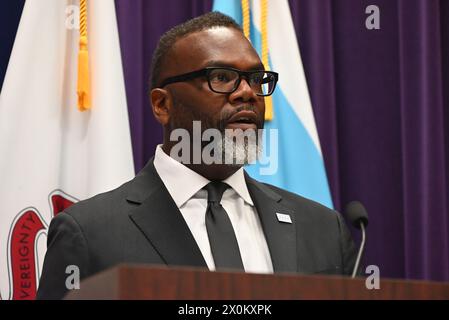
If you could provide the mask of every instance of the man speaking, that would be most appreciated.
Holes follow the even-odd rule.
[[[51,221],[48,237],[48,246],[37,296],[40,299],[60,299],[66,294],[66,268],[73,265],[78,267],[82,279],[120,263],[143,263],[206,268],[210,270],[239,270],[243,272],[270,273],[286,272],[301,273],[351,274],[355,259],[355,249],[349,233],[340,214],[312,201],[273,186],[261,183],[249,177],[242,168],[245,163],[253,161],[259,152],[260,136],[256,133],[263,129],[265,108],[264,97],[273,94],[279,76],[276,72],[266,71],[255,50],[235,21],[220,13],[212,12],[186,22],[171,29],[162,36],[153,55],[150,99],[154,115],[164,128],[163,144],[157,147],[155,155],[135,178],[116,189],[73,205]]]

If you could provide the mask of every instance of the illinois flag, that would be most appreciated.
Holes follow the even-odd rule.
[[[27,0],[24,7],[0,97],[0,289],[2,299],[34,299],[46,248],[46,233],[51,219],[62,210],[77,201],[114,188],[134,176],[133,159],[115,9],[113,0],[92,1],[80,0]],[[84,50],[79,58],[80,31],[87,32],[87,38],[80,42]],[[79,29],[79,17],[83,21]]]
[[[265,130],[276,129],[278,140],[264,139],[265,154],[277,154],[277,160],[275,164],[271,163],[269,171],[264,164],[271,162],[274,157],[267,159],[263,157],[259,162],[246,168],[249,174],[259,180],[272,184],[316,201],[331,208],[333,207],[322,154],[311,103],[289,6],[288,0],[214,0],[213,11],[219,11],[230,16],[242,25],[245,35],[249,38],[261,57],[264,66],[279,73],[279,82],[274,94],[266,102],[266,115]]]

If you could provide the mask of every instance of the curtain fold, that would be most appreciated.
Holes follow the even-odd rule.
[[[445,129],[443,94],[443,73],[449,71],[443,69],[441,43],[449,40],[442,38],[440,19],[444,19],[444,15],[441,11],[440,1],[401,0],[398,4],[399,16],[400,91],[402,166],[405,242],[405,276],[413,278],[420,277],[442,279],[447,279],[449,270],[448,219],[446,167],[445,130],[447,134],[447,122]]]

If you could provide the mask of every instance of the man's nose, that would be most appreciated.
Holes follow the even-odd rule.
[[[252,101],[256,100],[257,96],[256,94],[249,84],[248,80],[246,78],[242,78],[236,90],[232,93],[231,92],[230,98],[231,102],[241,100],[246,102],[247,101]]]

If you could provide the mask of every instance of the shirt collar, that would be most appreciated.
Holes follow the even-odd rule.
[[[193,196],[210,182],[209,180],[172,158],[163,151],[161,147],[163,145],[158,145],[156,149],[154,160],[154,165],[157,172],[164,184],[177,206],[179,208]],[[252,206],[254,206],[253,202],[248,191],[244,175],[244,171],[242,167],[240,169],[223,181],[229,185],[243,200]]]
[[[251,198],[247,187],[246,182],[244,175],[244,171],[243,167],[242,167],[233,174],[223,181],[229,185],[243,200],[252,206],[254,206],[253,202]]]
[[[200,190],[207,185],[210,181],[168,155],[162,150],[161,145],[158,145],[155,152],[154,165],[157,172],[178,207],[179,208],[194,195]]]

